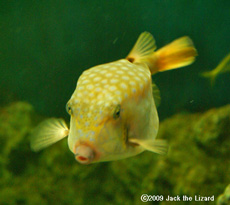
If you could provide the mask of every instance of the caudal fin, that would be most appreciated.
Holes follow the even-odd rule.
[[[197,54],[196,50],[194,47],[192,40],[188,37],[182,37],[159,49],[155,54],[157,59],[156,62],[155,66],[152,71],[154,74],[154,71],[164,71],[178,68],[183,67],[189,65],[194,62],[195,58]]]
[[[164,71],[178,68],[189,65],[194,62],[197,52],[194,46],[192,41],[189,37],[185,36],[173,41],[169,44],[160,49],[155,52],[153,51],[156,49],[154,37],[148,32],[145,32],[140,35],[135,45],[127,57],[130,62],[145,63],[148,65],[152,74]]]
[[[215,81],[217,76],[222,73],[229,72],[230,72],[230,52],[228,55],[224,57],[224,59],[220,62],[216,68],[210,71],[203,72],[200,74],[201,76],[209,79],[210,81],[212,86],[214,86]]]
[[[214,86],[216,77],[218,73],[211,71],[208,71],[200,73],[200,76],[203,77],[208,78],[210,80],[211,86]]]

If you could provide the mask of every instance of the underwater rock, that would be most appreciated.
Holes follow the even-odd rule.
[[[0,109],[0,141],[1,145],[0,158],[0,204],[88,204],[92,203],[101,204],[141,204],[140,195],[145,194],[159,196],[163,196],[164,200],[159,202],[159,204],[168,204],[165,200],[168,196],[179,197],[182,204],[188,203],[181,200],[184,195],[192,198],[191,204],[197,204],[196,198],[200,196],[210,197],[214,196],[215,201],[210,203],[217,204],[217,198],[229,183],[230,179],[230,162],[229,158],[230,154],[230,105],[219,108],[215,108],[203,113],[183,113],[175,115],[161,122],[158,137],[168,139],[170,147],[167,155],[162,156],[148,152],[126,159],[112,162],[100,163],[85,166],[77,163],[68,148],[66,139],[38,153],[31,152],[29,145],[29,135],[34,125],[42,119],[35,114],[33,108],[30,104],[23,102],[16,102],[6,107]],[[199,204],[205,204],[205,201],[199,201]],[[175,204],[178,202],[174,201],[169,204]]]

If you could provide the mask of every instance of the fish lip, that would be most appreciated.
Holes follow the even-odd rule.
[[[75,154],[75,158],[79,163],[84,164],[90,164],[91,161],[93,157],[89,157],[89,158],[83,156],[79,154]]]
[[[75,144],[74,151],[75,158],[79,163],[84,164],[89,164],[93,162],[94,161],[98,160],[98,159],[100,155],[99,153],[93,145],[87,142],[79,142]]]

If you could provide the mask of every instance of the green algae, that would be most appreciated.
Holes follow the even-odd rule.
[[[204,113],[191,114],[187,113],[178,114],[167,119],[160,124],[159,138],[163,138],[168,140],[170,145],[168,155],[162,156],[147,152],[134,157],[123,160],[111,162],[94,164],[85,166],[77,163],[68,148],[66,139],[38,153],[31,152],[29,145],[29,136],[33,128],[42,118],[36,114],[30,104],[23,102],[17,102],[5,107],[0,110],[0,140],[1,144],[0,159],[0,204],[117,204],[142,204],[140,198],[142,194],[169,196],[181,196],[186,195],[194,198],[190,203],[195,205],[194,196],[215,196],[215,202],[209,202],[215,204],[218,197],[229,183],[230,179],[230,162],[229,158],[230,154],[230,142],[229,138],[230,134],[230,104],[224,107],[212,109]],[[158,204],[167,204],[165,200]],[[205,202],[199,202],[199,204],[205,204]],[[171,202],[172,205],[178,202]]]

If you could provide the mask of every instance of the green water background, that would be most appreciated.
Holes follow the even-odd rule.
[[[158,74],[153,77],[161,92],[162,102],[159,108],[159,114],[161,119],[181,111],[197,112],[206,110],[210,108],[227,104],[230,100],[230,74],[220,75],[213,89],[208,81],[198,76],[200,72],[213,69],[229,51],[230,45],[229,39],[230,27],[230,2],[226,0],[196,0],[192,1],[182,0],[172,0],[110,1],[101,0],[95,1],[36,1],[16,0],[6,1],[2,0],[0,4],[0,79],[1,86],[0,93],[0,104],[4,105],[17,100],[29,101],[39,113],[47,116],[68,117],[65,111],[65,105],[75,88],[77,80],[84,70],[96,65],[120,59],[125,57],[142,31],[149,31],[154,35],[158,48],[181,36],[187,35],[192,38],[199,54],[195,63],[185,68]]]

